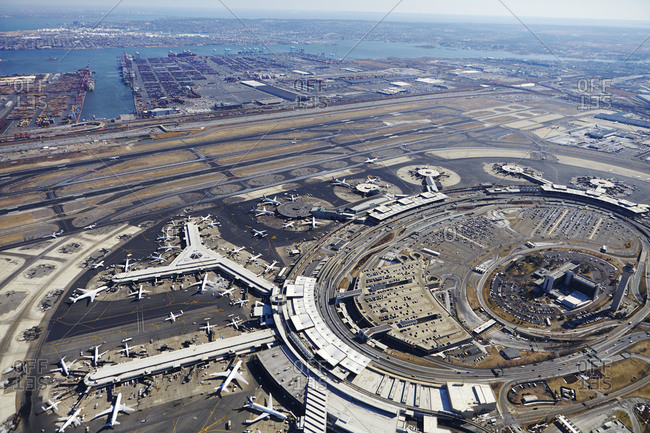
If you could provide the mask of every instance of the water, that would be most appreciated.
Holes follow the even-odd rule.
[[[134,108],[131,89],[122,83],[116,60],[125,52],[133,55],[137,49],[142,57],[166,57],[170,48],[130,47],[71,51],[61,50],[32,50],[0,51],[0,75],[44,73],[73,72],[88,65],[95,73],[95,91],[88,93],[81,117],[87,119],[90,113],[99,118],[114,118],[120,115],[133,112]],[[329,44],[312,44],[278,45],[262,47],[275,54],[288,52],[292,48],[303,49],[308,53],[330,56],[334,58],[376,58],[398,57],[403,58],[431,57],[457,59],[466,59],[491,57],[496,58],[529,59],[549,61],[556,61],[553,55],[520,55],[504,52],[419,47],[413,44],[364,41],[355,48],[357,41],[347,40]],[[235,54],[243,47],[206,45],[171,48],[174,52],[189,49],[199,55],[222,55],[227,47]],[[47,60],[56,57],[55,61]]]

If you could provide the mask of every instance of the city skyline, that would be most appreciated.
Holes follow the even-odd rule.
[[[274,4],[273,10],[269,9],[268,2],[259,0],[247,0],[244,4],[224,1],[210,2],[199,0],[189,0],[181,5],[170,0],[133,2],[129,0],[118,2],[101,0],[93,4],[93,8],[110,10],[114,7],[113,14],[124,13],[136,10],[141,10],[161,15],[174,14],[189,16],[199,10],[203,12],[202,16],[230,17],[234,14],[243,18],[333,18],[377,20],[383,18],[396,21],[477,20],[482,21],[511,22],[517,21],[515,17],[533,22],[557,22],[570,24],[572,20],[576,22],[591,21],[602,21],[596,24],[611,25],[620,21],[634,23],[647,22],[650,18],[650,3],[640,0],[621,0],[614,9],[608,0],[564,2],[560,0],[551,0],[541,3],[530,0],[506,1],[496,0],[488,2],[477,0],[470,0],[449,4],[432,3],[420,0],[386,1],[374,2],[364,0],[352,3],[336,0],[326,3],[307,3],[294,0],[284,0]],[[52,5],[39,0],[22,2],[12,2],[5,5],[7,11],[18,8],[24,10],[33,7],[47,7]],[[56,5],[57,10],[67,7],[88,9],[87,3],[76,0],[67,0]]]

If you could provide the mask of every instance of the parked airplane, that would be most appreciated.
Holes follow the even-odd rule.
[[[249,425],[257,422],[263,419],[267,419],[271,416],[275,417],[282,420],[287,420],[289,416],[274,409],[273,404],[272,397],[269,393],[268,406],[265,406],[255,402],[255,397],[248,397],[248,403],[244,404],[244,408],[251,408],[256,409],[264,413],[253,420],[246,420],[244,423]]]
[[[262,238],[267,236],[266,230],[260,230],[252,229],[252,231],[254,235],[254,237],[258,236]]]
[[[310,229],[314,229],[317,228],[318,225],[322,224],[324,224],[315,220],[315,217],[312,216],[312,219],[302,223],[301,225],[310,225]]]
[[[294,201],[301,196],[298,195],[290,194],[289,199],[289,200],[293,202]]]
[[[156,238],[158,240],[170,240],[178,238],[178,236],[174,235],[169,235],[169,230],[168,230],[166,235],[165,236],[161,236]]]
[[[151,291],[143,290],[143,286],[144,285],[140,284],[138,290],[129,293],[128,296],[135,296],[136,301],[137,300],[141,300],[143,296],[144,293],[151,293]]]
[[[252,209],[251,207],[251,212],[253,212],[257,215],[255,216],[264,215],[273,215],[276,214],[272,211],[267,210],[264,206],[262,209],[258,209],[254,207]]]
[[[366,183],[373,183],[371,184],[377,183],[380,179],[380,177],[376,176],[367,176],[366,181]]]
[[[160,250],[169,251],[175,249],[180,249],[180,246],[175,245],[171,245],[167,244],[158,248]]]
[[[233,326],[234,329],[239,330],[239,324],[243,322],[243,320],[238,317],[240,316],[238,316],[234,318],[230,318],[230,323],[229,323],[225,326]]]
[[[158,262],[162,262],[166,261],[166,259],[160,256],[156,256],[156,255],[151,254],[147,257],[150,259]]]
[[[100,267],[104,267],[104,261],[100,261],[100,262],[93,264],[92,267],[94,269],[96,269]]]
[[[265,274],[268,272],[272,271],[273,269],[277,269],[277,267],[275,265],[278,263],[275,259],[272,263],[266,266],[264,272],[263,270],[263,274]]]
[[[126,257],[125,264],[123,265],[117,265],[123,268],[125,273],[129,271],[130,261],[131,254],[129,252]]]
[[[231,301],[230,304],[232,306],[240,306],[240,307],[246,304],[250,300],[246,299],[240,299],[236,301]]]
[[[65,356],[58,361],[61,366],[61,367],[50,370],[50,372],[61,372],[63,376],[68,377],[70,377],[71,373],[70,366],[72,366],[76,360],[76,359],[69,363],[69,364],[65,362]]]
[[[200,217],[200,222],[204,222],[211,219],[211,214],[208,214],[208,215],[204,217]]]
[[[209,336],[210,334],[214,333],[213,329],[211,329],[217,326],[215,325],[210,325],[209,321],[207,321],[205,326],[202,326],[198,329],[203,330],[205,330],[207,335]]]
[[[130,347],[129,349],[128,343],[125,342],[124,344],[124,348],[119,351],[122,352],[123,352],[125,357],[129,358],[131,354]]]
[[[61,401],[58,401],[54,402],[49,399],[47,401],[48,405],[47,408],[44,404],[42,407],[43,412],[46,412],[51,409],[54,412],[57,408]]]
[[[61,230],[58,232],[53,232],[52,234],[45,236],[45,238],[52,237],[52,238],[56,238],[62,234],[65,231]]]
[[[246,263],[256,262],[261,256],[261,254],[258,254],[253,256],[253,255],[248,258]]]
[[[197,286],[198,284],[199,288],[197,289],[197,293],[202,293],[208,286],[215,287],[215,283],[209,280],[208,279],[208,273],[206,272],[203,279],[200,281],[192,284],[188,286],[188,288],[190,287]]]
[[[230,287],[229,289],[225,289],[218,293],[218,296],[221,297],[226,295],[231,296],[233,291],[234,291],[235,287]]]
[[[98,348],[102,345],[96,345],[98,346],[91,347],[89,350],[93,352],[93,354],[89,356],[87,355],[83,355],[83,351],[81,354],[82,358],[83,357],[91,360],[93,366],[97,366],[100,361],[101,357],[109,351],[107,351],[100,353],[99,354]]]
[[[171,312],[169,313],[169,317],[164,320],[166,321],[171,321],[172,323],[176,321],[177,318],[183,315],[183,311],[181,309],[180,312],[178,315],[174,315],[173,312]]]
[[[220,386],[215,388],[219,392],[223,391],[228,392],[228,387],[233,380],[241,381],[248,385],[248,382],[244,378],[238,371],[243,361],[239,360],[229,371],[220,372],[216,373],[212,373],[211,376],[220,377],[225,377],[225,379]]]
[[[222,224],[218,221],[212,221],[207,225],[210,227],[220,226]]]
[[[231,255],[239,254],[241,251],[245,250],[245,247],[244,246],[237,248],[232,248],[234,249],[230,250],[228,254]]]
[[[277,196],[272,199],[267,197],[264,194],[261,200],[262,200],[263,203],[267,203],[272,204],[277,206],[281,204],[277,199]]]
[[[295,227],[294,226],[294,221],[290,221],[292,222],[288,222],[283,224],[283,228]]]
[[[121,404],[121,393],[118,393],[114,404],[110,406],[110,408],[98,414],[91,419],[94,419],[100,417],[107,414],[111,414],[107,422],[104,427],[112,427],[120,424],[117,420],[118,412],[128,412],[135,411],[135,409],[129,407]]]
[[[57,432],[64,432],[66,428],[72,424],[78,426],[81,424],[81,420],[79,419],[79,415],[81,411],[81,408],[79,408],[71,415],[67,417],[62,417],[57,419],[57,422],[63,422],[63,423],[57,430]]]
[[[91,224],[86,226],[82,229],[86,230],[89,230],[94,228],[98,225],[96,224]]]
[[[83,293],[80,295],[75,297],[71,297],[69,298],[72,302],[73,304],[82,299],[89,298],[91,303],[92,302],[94,301],[96,296],[101,292],[109,288],[107,287],[109,286],[102,286],[98,288],[90,290],[82,289],[76,289],[81,291]]]
[[[366,164],[370,164],[375,162],[379,159],[377,158],[372,158],[368,157],[365,162]]]
[[[351,185],[345,181],[345,179],[339,180],[341,179],[336,178],[332,178],[331,183],[335,185],[351,188]]]

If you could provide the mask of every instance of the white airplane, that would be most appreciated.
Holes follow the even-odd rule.
[[[218,296],[221,297],[226,295],[231,296],[235,288],[236,287],[230,287],[232,288],[222,290],[222,291],[218,293]]]
[[[123,352],[125,357],[129,358],[131,353],[130,349],[128,345],[129,344],[125,342],[124,344],[124,348],[119,351],[122,352]]]
[[[65,361],[65,356],[58,361],[61,366],[61,367],[50,370],[50,372],[61,372],[63,376],[68,377],[71,375],[70,365],[71,367],[76,361],[76,359],[74,360],[68,364]]]
[[[54,412],[57,408],[61,401],[58,401],[54,402],[49,399],[47,401],[48,405],[47,408],[44,404],[42,407],[43,412],[46,412],[51,409]]]
[[[62,417],[57,419],[57,422],[63,422],[63,424],[55,431],[60,432],[64,432],[66,428],[72,424],[78,426],[81,424],[81,420],[78,417],[81,411],[81,408],[78,408],[73,414],[68,417]]]
[[[231,301],[230,304],[232,306],[240,306],[240,307],[246,304],[250,300],[246,299],[240,299],[236,301]]]
[[[230,250],[228,254],[231,255],[239,254],[241,251],[245,250],[245,247],[244,246],[237,248],[232,248],[234,249]]]
[[[90,349],[93,353],[93,354],[89,356],[87,355],[83,355],[83,351],[81,354],[82,357],[86,358],[91,360],[93,366],[97,366],[100,361],[101,357],[109,351],[107,351],[100,353],[99,354],[98,348],[102,345],[98,345],[96,346],[90,348]]]
[[[277,206],[281,204],[277,199],[277,196],[272,199],[267,197],[264,194],[261,200],[262,200],[263,203],[267,203],[272,204]]]
[[[366,164],[370,164],[375,162],[379,159],[377,158],[370,158],[368,157],[365,161]]]
[[[377,183],[380,179],[379,177],[375,176],[367,176],[366,181],[366,183],[373,183],[371,184]]]
[[[250,256],[247,260],[246,264],[253,262],[257,262],[257,260],[261,257],[261,253],[259,254]]]
[[[218,221],[212,221],[207,225],[210,227],[220,226],[222,224]]]
[[[243,361],[239,360],[233,367],[233,368],[228,371],[221,372],[217,373],[212,373],[211,376],[220,377],[225,377],[225,379],[220,386],[215,388],[219,392],[223,391],[228,392],[228,387],[233,380],[241,381],[248,385],[248,382],[244,378],[238,371]]]
[[[94,228],[98,225],[96,224],[91,224],[86,226],[82,229],[86,230],[89,230]]]
[[[183,311],[181,309],[180,312],[178,315],[174,315],[173,312],[171,312],[169,313],[169,317],[164,320],[166,321],[171,321],[172,323],[176,321],[177,318],[183,315]]]
[[[125,273],[129,271],[130,261],[131,254],[129,252],[126,257],[125,264],[123,265],[117,265],[123,268]]]
[[[294,201],[301,196],[298,195],[290,194],[289,200],[293,202]]]
[[[312,216],[312,219],[302,223],[301,225],[310,225],[310,229],[314,229],[317,228],[318,225],[322,224],[324,224],[315,220],[315,217]]]
[[[264,272],[263,270],[263,274],[267,274],[266,273],[271,271],[275,269],[277,269],[277,267],[275,265],[278,263],[275,259],[272,263],[266,266]]]
[[[292,222],[288,222],[283,224],[283,228],[295,227],[294,226],[294,221],[290,221]]]
[[[50,237],[52,238],[56,238],[62,234],[65,231],[61,230],[58,232],[54,232],[51,234],[47,236],[44,237],[46,238]]]
[[[200,217],[200,222],[204,222],[211,219],[211,214],[208,214],[208,215],[204,217]]]
[[[170,240],[178,238],[178,236],[174,235],[169,235],[168,232],[167,233],[165,236],[161,236],[156,238],[158,240]]]
[[[156,255],[151,254],[147,257],[150,259],[158,262],[162,262],[166,261],[166,259],[160,256],[156,256]]]
[[[254,237],[258,236],[262,238],[267,236],[266,230],[260,230],[252,229],[252,231],[254,235]]]
[[[233,326],[234,329],[239,330],[239,324],[243,322],[243,320],[238,317],[234,318],[231,318],[229,323],[225,326]]]
[[[213,329],[211,329],[217,326],[218,325],[210,325],[209,321],[207,321],[205,326],[202,326],[198,329],[203,330],[205,330],[207,335],[209,336],[210,334],[214,333]]]
[[[109,286],[102,286],[98,288],[90,290],[82,289],[76,289],[81,291],[83,293],[80,295],[75,297],[71,297],[69,298],[72,302],[73,304],[82,299],[89,298],[91,303],[92,302],[94,301],[96,296],[101,292],[109,288],[107,287]]]
[[[100,262],[93,264],[92,267],[94,269],[96,269],[100,267],[104,267],[104,261],[100,261]]]
[[[276,214],[272,211],[267,210],[264,206],[262,209],[258,209],[254,207],[252,209],[251,207],[251,212],[253,212],[257,215],[255,216],[264,215],[273,215]]]
[[[197,282],[190,285],[187,287],[199,286],[198,290],[197,288],[197,293],[201,293],[205,290],[207,286],[215,287],[215,283],[209,280],[208,279],[208,273],[206,272],[202,281]]]
[[[263,419],[267,419],[271,416],[275,417],[282,420],[287,420],[289,416],[276,410],[273,407],[272,395],[269,394],[268,406],[266,406],[256,403],[254,397],[248,397],[248,403],[244,404],[244,408],[251,408],[256,409],[264,413],[253,420],[246,420],[244,423],[249,425],[257,422]]]
[[[128,412],[135,411],[135,409],[129,407],[121,404],[121,393],[118,393],[114,404],[110,406],[110,408],[98,414],[91,419],[94,419],[104,415],[111,414],[107,422],[104,427],[112,427],[120,424],[117,420],[118,412]]]
[[[180,249],[180,246],[165,244],[167,245],[162,246],[157,249],[161,250],[168,251],[175,249]]]
[[[128,296],[135,296],[136,301],[137,300],[141,300],[143,298],[143,294],[146,293],[151,293],[151,291],[143,290],[143,286],[144,285],[140,284],[138,290],[129,293]]]
[[[339,180],[341,179],[336,178],[332,178],[331,183],[335,185],[351,188],[351,185],[345,181],[345,179]]]

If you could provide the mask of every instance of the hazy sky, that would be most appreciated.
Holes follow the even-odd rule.
[[[287,17],[296,16],[303,12],[309,12],[324,11],[323,17],[331,17],[340,12],[367,12],[369,20],[382,16],[398,4],[390,18],[395,19],[401,14],[426,14],[495,17],[499,16],[512,17],[502,2],[518,16],[522,18],[550,18],[612,20],[623,20],[650,21],[650,0],[454,0],[402,0],[401,4],[398,0],[332,0],[320,1],[298,0],[222,0],[232,11],[247,17],[265,17],[265,11],[285,12]],[[182,0],[123,0],[118,10],[148,9],[153,12],[160,8],[171,8],[185,9],[184,16],[189,8],[211,8],[217,14],[228,13],[220,0]],[[99,8],[111,9],[119,0],[97,0],[90,2],[86,0],[60,0],[55,3],[59,9],[68,5],[90,9]],[[19,3],[21,7],[27,8],[31,5],[44,4],[43,0],[24,0]],[[12,0],[8,3],[18,3]]]

